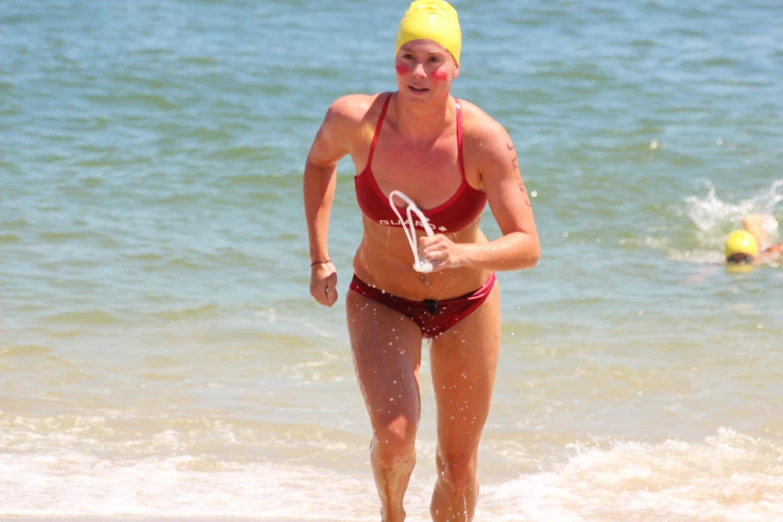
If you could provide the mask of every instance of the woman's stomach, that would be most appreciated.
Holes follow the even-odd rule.
[[[395,296],[417,301],[427,299],[443,299],[461,296],[477,289],[490,277],[490,272],[466,267],[446,268],[425,274],[414,270],[414,255],[403,228],[384,226],[365,220],[363,238],[354,258],[354,270],[356,275],[366,283]],[[455,243],[485,243],[488,241],[476,223],[460,231],[446,235]],[[424,235],[417,231],[418,236]]]

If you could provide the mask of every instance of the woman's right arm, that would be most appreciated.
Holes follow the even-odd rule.
[[[321,305],[332,306],[337,301],[335,267],[330,261],[327,242],[329,221],[336,183],[336,169],[338,161],[351,152],[352,138],[354,124],[351,117],[352,97],[348,96],[336,100],[329,108],[310,148],[304,169],[303,182],[304,207],[308,233],[311,268],[311,294]]]
[[[758,243],[759,247],[763,248],[763,246],[767,241],[767,233],[765,227],[765,223],[768,217],[762,214],[748,214],[743,217],[742,223],[745,230],[753,235]]]

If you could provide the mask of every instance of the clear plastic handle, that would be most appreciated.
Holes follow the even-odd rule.
[[[393,190],[389,195],[389,202],[392,209],[399,219],[413,253],[414,259],[413,269],[421,273],[429,273],[434,269],[431,261],[419,259],[418,250],[416,239],[415,226],[412,214],[415,214],[418,218],[428,236],[435,235],[426,218],[421,211],[412,200],[403,193],[397,190]],[[398,197],[407,203],[406,215],[408,220],[403,219],[394,202],[394,197]]]

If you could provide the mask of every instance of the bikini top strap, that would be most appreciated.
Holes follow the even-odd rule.
[[[368,156],[367,165],[371,166],[372,159],[379,135],[385,116],[392,95],[390,93],[386,99],[384,103],[378,120],[373,138]]]
[[[462,146],[462,131],[461,112],[461,108],[459,100],[455,98],[456,110],[456,127],[458,146],[458,158],[461,174],[464,181],[466,179]]]

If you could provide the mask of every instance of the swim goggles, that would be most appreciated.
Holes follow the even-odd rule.
[[[753,255],[744,253],[738,252],[727,257],[727,262],[730,264],[753,264]]]
[[[416,237],[415,224],[413,218],[413,214],[415,214],[428,236],[433,236],[434,232],[430,226],[427,219],[413,201],[403,193],[397,190],[393,190],[389,195],[389,202],[392,209],[399,219],[413,253],[414,259],[413,269],[421,273],[430,273],[433,269],[432,261],[419,259]],[[407,220],[403,219],[393,200],[395,196],[398,197],[407,203],[406,213]]]

